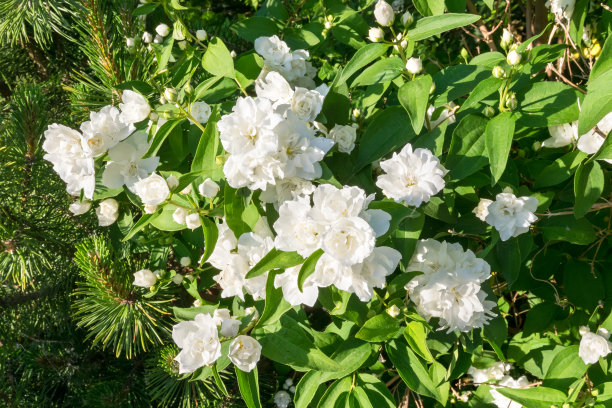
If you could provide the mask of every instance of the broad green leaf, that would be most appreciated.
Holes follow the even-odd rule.
[[[222,165],[217,164],[216,158],[219,151],[220,143],[218,130],[216,125],[220,117],[218,107],[215,106],[207,123],[205,129],[200,138],[191,166],[191,172],[202,172],[202,178],[210,178],[217,181],[223,179]]]
[[[122,240],[122,242],[126,242],[130,239],[147,225],[150,223],[161,214],[161,212],[157,212],[152,214],[142,214],[138,221],[131,227],[129,231]]]
[[[554,303],[550,302],[542,302],[532,307],[529,311],[526,316],[523,332],[525,335],[529,335],[533,333],[541,332],[547,329],[555,320],[556,315],[559,311],[560,307]]]
[[[514,134],[515,123],[514,118],[511,112],[504,112],[493,118],[488,122],[485,131],[485,142],[487,153],[489,159],[492,177],[492,185],[495,185],[505,170]]]
[[[392,239],[395,249],[399,250],[402,255],[402,260],[399,261],[404,268],[408,264],[412,256],[423,227],[425,219],[424,215],[418,212],[418,217],[414,218],[405,218],[403,222],[392,232]]]
[[[173,36],[168,36],[164,41],[161,47],[160,52],[156,52],[158,61],[158,67],[156,72],[158,73],[162,71],[167,68],[168,62],[172,54],[172,49],[174,44],[174,40]]]
[[[351,390],[352,386],[352,377],[349,376],[342,379],[336,381],[330,386],[321,399],[317,407],[318,408],[336,408],[348,406],[347,403],[347,397]]]
[[[186,226],[175,222],[172,215],[179,206],[186,208],[193,208],[185,198],[175,194],[172,197],[169,203],[162,208],[160,215],[150,220],[151,225],[160,230],[165,231],[178,231],[186,228]]]
[[[244,401],[248,408],[261,408],[262,406],[260,400],[258,378],[256,366],[251,372],[245,372],[235,366],[236,377],[240,391]]]
[[[555,355],[548,369],[544,378],[543,386],[554,388],[560,390],[566,390],[573,382],[581,377],[585,374],[588,367],[578,354],[579,345],[575,345],[567,347]]]
[[[589,263],[571,259],[566,261],[563,270],[563,286],[569,302],[578,307],[591,311],[595,310],[598,306],[606,298],[606,289],[604,286],[603,277],[596,269],[592,269]]]
[[[462,179],[474,173],[486,165],[487,161],[485,154],[485,138],[484,134],[488,120],[482,116],[476,115],[467,115],[458,124],[453,133],[450,148],[445,162],[445,166],[449,171],[450,177],[455,180]]]
[[[266,296],[264,309],[255,327],[262,327],[267,325],[276,323],[284,313],[288,311],[292,306],[283,298],[282,288],[276,288],[274,284],[276,273],[270,272],[267,278],[266,285]]]
[[[419,134],[423,125],[427,108],[427,104],[432,83],[432,77],[429,75],[422,75],[417,77],[413,80],[405,83],[398,91],[398,99],[408,113],[414,130],[416,134]]]
[[[158,4],[141,4],[133,10],[132,13],[133,16],[139,16],[148,14],[152,12],[157,8]]]
[[[588,155],[577,149],[562,156],[546,167],[538,174],[533,187],[538,188],[548,187],[559,184],[568,179],[572,176],[578,167],[587,156]]]
[[[596,240],[597,236],[593,226],[586,218],[577,219],[571,215],[563,215],[561,216],[544,217],[538,224],[538,228],[542,231],[544,238],[551,241],[556,240],[565,241],[579,245],[588,245]]]
[[[305,260],[300,269],[298,274],[298,278],[297,285],[298,283],[298,288],[301,292],[303,290],[303,286],[307,278],[314,273],[316,264],[323,253],[323,249],[319,249],[314,252]]]
[[[365,323],[355,335],[355,337],[369,342],[382,342],[390,339],[396,337],[399,333],[400,328],[398,320],[392,317],[385,312],[382,313],[375,316],[366,321]]]
[[[518,279],[518,277],[522,262],[521,263],[522,257],[518,239],[514,237],[506,241],[500,241],[496,247],[496,254],[500,266],[501,272],[509,287]]]
[[[405,69],[403,61],[398,57],[388,57],[380,60],[367,68],[352,82],[351,87],[375,84],[393,80],[400,75]]]
[[[407,38],[413,41],[425,39],[444,32],[473,23],[480,19],[479,15],[466,14],[449,13],[437,16],[425,17],[417,21],[415,27],[409,30],[408,29]]]
[[[165,123],[158,129],[154,135],[150,145],[149,149],[142,158],[146,158],[155,156],[164,142],[178,125],[177,132],[182,132],[182,128],[181,126],[184,120],[170,120]]]
[[[332,87],[338,86],[347,82],[350,77],[361,69],[387,52],[389,45],[380,43],[370,43],[359,49],[353,56],[343,69],[339,72],[334,80]]]
[[[362,37],[357,30],[350,26],[345,24],[334,24],[331,31],[335,39],[339,42],[347,45],[358,50],[366,45]]]
[[[413,3],[415,7],[419,12],[419,13],[425,17],[429,16],[433,16],[443,14],[445,9],[445,4],[444,0],[414,0]]]
[[[238,22],[229,27],[239,36],[247,41],[253,42],[256,39],[260,37],[267,37],[275,35],[279,33],[279,26],[270,18],[259,16],[254,16]]]
[[[235,68],[236,78],[244,89],[253,84],[260,74],[264,65],[263,58],[254,52],[251,52],[240,57],[235,61]]]
[[[200,260],[200,266],[210,257],[214,250],[217,241],[218,235],[218,229],[216,224],[211,218],[202,216],[200,217],[204,236],[204,241],[205,245],[204,252]]]
[[[547,82],[535,82],[528,87],[517,91],[517,97],[519,104],[516,112],[517,116],[517,124],[521,126],[532,127],[544,127],[568,123],[577,120],[579,115],[578,100],[582,100],[582,94],[569,86],[559,82]]]
[[[230,52],[220,38],[215,37],[208,43],[208,47],[202,58],[202,65],[205,70],[216,76],[221,76],[231,78],[235,78],[234,66],[234,62]]]
[[[435,361],[426,343],[427,331],[424,323],[415,320],[408,323],[406,327],[404,332],[404,336],[412,350],[427,361],[431,363]]]
[[[605,180],[604,174],[598,162],[594,160],[581,164],[577,169],[574,180],[574,192],[575,196],[574,217],[579,218],[584,216],[599,198],[603,192]]]
[[[369,209],[376,209],[384,211],[392,217],[389,223],[389,228],[385,234],[377,239],[381,242],[394,233],[402,222],[407,218],[418,218],[421,214],[415,209],[393,201],[374,201],[369,204]]]
[[[495,389],[500,393],[510,399],[521,404],[526,407],[533,408],[548,408],[557,403],[560,407],[567,397],[565,393],[555,389],[539,386],[540,387],[526,388],[521,389],[505,388],[502,387]]]
[[[492,76],[478,83],[465,101],[461,106],[458,112],[461,112],[476,105],[479,102],[489,96],[498,91],[502,83],[501,79]]]
[[[471,92],[481,83],[492,76],[491,69],[487,67],[482,66],[461,64],[448,67],[434,74],[433,79],[435,86],[435,92],[434,107],[442,106]],[[431,17],[435,19],[440,17]]]
[[[324,25],[316,21],[314,21],[299,28],[287,28],[283,30],[284,35],[283,40],[286,41],[291,49],[309,49],[321,43],[324,39],[322,33],[324,29]]]
[[[197,314],[208,314],[208,313],[212,314],[217,309],[217,305],[205,305],[201,306],[188,308],[172,307],[173,313],[177,320],[184,321],[188,321],[193,320]]]
[[[364,408],[395,408],[396,406],[393,396],[385,384],[379,379],[370,374],[364,373],[358,373],[356,382],[357,386],[353,391],[353,395],[360,405],[357,406]]]
[[[299,265],[304,262],[304,258],[295,252],[284,252],[274,248],[269,252],[254,266],[250,270],[246,275],[246,278],[253,278],[275,269],[284,269]]]
[[[252,231],[250,227],[243,219],[243,214],[246,209],[246,203],[245,201],[247,197],[243,195],[244,190],[237,190],[226,184],[224,188],[224,209],[225,219],[228,225],[233,232],[238,237],[244,233]]]

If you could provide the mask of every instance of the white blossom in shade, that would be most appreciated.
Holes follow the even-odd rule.
[[[134,38],[130,37],[126,37],[126,46],[129,48],[131,48],[135,46],[135,42]]]
[[[322,108],[325,96],[317,90],[311,90],[304,88],[296,87],[291,100],[291,109],[298,118],[304,121],[311,122],[318,116]]]
[[[575,5],[575,0],[548,0],[545,4],[558,19],[565,19],[569,21],[573,13]]]
[[[287,268],[284,273],[276,275],[274,281],[275,288],[281,288],[285,300],[293,306],[296,306],[302,304],[312,307],[316,302],[318,295],[318,287],[311,277],[312,275],[305,280],[302,292],[298,287],[298,276],[301,265],[290,268]]]
[[[218,230],[218,237],[213,251],[207,261],[217,269],[223,269],[232,251],[236,249],[238,241],[233,231],[229,227],[223,219],[217,226]]]
[[[185,225],[191,230],[193,230],[201,226],[201,222],[200,215],[197,213],[189,213],[185,218]]]
[[[294,92],[291,86],[283,76],[276,71],[269,71],[259,77],[255,82],[256,95],[259,97],[265,98],[277,104],[284,104],[289,106],[293,97]]]
[[[351,125],[336,125],[332,128],[327,136],[329,139],[333,140],[338,147],[338,151],[345,153],[350,153],[355,148],[355,144],[357,132],[357,127],[356,123]]]
[[[151,111],[150,106],[146,98],[145,98],[139,93],[129,90],[124,90],[122,96],[122,102],[118,105],[121,112],[120,118],[126,123],[136,123],[147,119]]]
[[[274,401],[275,405],[279,408],[287,408],[290,404],[292,401],[292,399],[290,395],[287,391],[282,390],[277,392],[274,396]]]
[[[102,182],[107,188],[114,189],[121,188],[124,184],[130,191],[135,192],[135,184],[139,181],[146,178],[155,171],[159,163],[159,157],[155,156],[143,159],[143,155],[148,151],[150,145],[144,132],[136,131],[129,138],[119,143],[108,151],[108,155],[110,160],[106,165],[102,178]]]
[[[262,348],[259,342],[250,336],[240,335],[233,340],[229,347],[229,351],[228,356],[232,363],[242,371],[249,372],[254,369],[261,357],[261,350]]]
[[[376,247],[368,258],[365,259],[363,263],[352,265],[350,277],[350,285],[346,285],[347,281],[346,277],[341,278],[340,282],[335,282],[335,286],[340,289],[355,293],[360,300],[364,302],[370,301],[373,295],[373,288],[385,288],[386,277],[394,272],[402,256],[400,252],[390,247]]]
[[[198,101],[200,102],[195,102],[191,105],[190,109],[190,113],[193,118],[200,123],[204,124],[209,120],[211,113],[211,107],[207,103],[203,101]]]
[[[266,203],[271,203],[275,204],[276,210],[284,202],[288,200],[294,200],[300,197],[304,197],[309,195],[314,191],[315,187],[311,182],[298,177],[290,177],[277,181],[275,185],[268,184],[259,196],[260,200]]]
[[[587,327],[584,326],[580,328],[582,336],[579,347],[579,355],[586,364],[594,364],[601,358],[607,356],[612,350],[612,344],[609,340],[610,334],[606,329],[601,328],[595,333],[590,332]]]
[[[82,142],[83,151],[90,156],[96,157],[101,155],[121,141],[127,138],[134,130],[133,126],[124,122],[118,109],[112,106],[108,105],[97,112],[90,112],[90,120],[82,123],[80,128],[83,135]]]
[[[373,27],[369,29],[368,35],[368,39],[372,42],[379,42],[383,40],[384,38],[384,32],[381,28],[377,27]]]
[[[173,220],[178,224],[185,225],[186,223],[186,218],[188,214],[187,210],[183,208],[176,208],[172,215]]]
[[[153,36],[152,34],[148,32],[144,32],[142,36],[142,41],[147,44],[151,43],[153,40]]]
[[[156,33],[160,36],[163,37],[167,37],[165,36],[169,35],[170,31],[169,27],[165,24],[159,24],[155,29]]]
[[[600,149],[603,144],[605,139],[612,129],[612,112],[610,112],[592,129],[578,139],[577,148],[583,152],[589,154],[594,154]],[[612,159],[602,159],[608,163],[612,165]]]
[[[201,29],[200,29],[196,31],[196,38],[200,41],[205,41],[207,38],[207,34],[205,30]]]
[[[297,251],[301,256],[305,258],[321,247],[323,237],[328,227],[325,223],[319,222],[310,217],[311,207],[309,197],[298,198],[298,199],[284,202],[279,209],[279,217],[274,224],[274,229],[277,234],[275,241],[276,248],[283,251]]]
[[[424,273],[415,277],[405,286],[420,315],[428,320],[432,318],[439,318],[441,329],[448,329],[448,333],[456,330],[466,332],[482,326],[493,316],[492,309],[496,304],[486,299],[486,294],[481,288],[481,284],[490,277],[490,266],[483,259],[477,258],[471,250],[464,251],[460,244],[456,243],[441,242],[431,239],[419,241],[409,264],[406,268],[406,272],[418,271]]]
[[[220,189],[219,185],[216,182],[209,178],[208,177],[205,181],[198,186],[198,190],[201,195],[207,198],[214,198],[218,193]]]
[[[519,403],[515,402],[499,393],[495,388],[515,388],[515,389],[527,387],[530,383],[528,379],[524,375],[515,380],[511,376],[507,375],[497,384],[500,386],[492,386],[490,392],[490,393],[493,398],[493,403],[499,408],[519,408],[524,407]]]
[[[181,266],[186,267],[190,266],[191,264],[191,258],[187,256],[183,257],[181,257],[179,262]]]
[[[87,200],[83,200],[85,201],[76,201],[69,205],[69,210],[73,215],[78,216],[76,215],[81,215],[89,211],[92,205],[91,201]]]
[[[115,199],[111,198],[107,198],[99,203],[99,205],[96,209],[96,213],[98,220],[100,226],[109,226],[114,223],[117,219],[119,215],[119,204]]]
[[[142,179],[135,183],[134,188],[136,193],[145,205],[149,205],[153,206],[161,204],[166,200],[170,193],[166,180],[158,174],[154,173],[149,176],[149,177]]]
[[[217,326],[221,326],[223,321],[229,319],[231,319],[231,314],[229,309],[225,308],[217,308],[219,309],[215,309],[212,316],[214,321]]]
[[[473,366],[469,368],[467,373],[471,376],[474,383],[486,383],[494,381],[499,381],[503,379],[507,373],[511,370],[512,366],[511,364],[503,361],[498,361],[489,366],[490,367],[480,369]]]
[[[231,318],[223,320],[219,333],[220,332],[221,336],[226,337],[234,337],[238,334],[241,323],[239,320]]]
[[[154,285],[157,281],[157,277],[151,270],[147,269],[143,269],[138,271],[133,274],[134,280],[132,284],[139,287],[148,288]]]
[[[407,61],[406,66],[406,70],[411,74],[415,75],[421,72],[422,68],[422,62],[420,58],[416,57],[412,57]]]
[[[442,110],[439,115],[434,118],[436,108],[431,104],[427,110],[427,117],[430,124],[430,129],[433,129],[441,124],[446,121],[448,125],[455,123],[456,119],[454,112],[454,107],[456,106],[454,103],[450,102],[447,107]]]
[[[243,234],[239,237],[237,247],[237,253],[246,259],[248,266],[247,272],[259,262],[274,246],[274,238],[268,226],[258,231]],[[267,274],[263,274],[253,278],[244,279],[244,289],[255,299],[265,299],[265,290]]]
[[[290,53],[291,53],[290,49],[285,42],[281,40],[278,36],[275,35],[270,37],[259,37],[254,42],[254,48],[257,53],[263,57],[265,62],[273,68],[279,67],[283,65],[291,58]]]
[[[183,282],[184,278],[184,276],[180,274],[175,274],[172,278],[172,282],[178,285],[179,285]]]
[[[287,389],[293,386],[293,380],[291,378],[287,378],[284,383],[283,386],[284,389]]]
[[[197,314],[193,321],[185,321],[174,325],[172,332],[172,337],[175,343],[181,350],[174,360],[179,363],[179,374],[192,372],[201,367],[207,365],[212,365],[221,355],[221,345],[218,336],[218,330],[211,315],[209,314]]]
[[[349,266],[363,262],[372,252],[374,248],[376,239],[376,234],[370,225],[363,219],[359,217],[344,217],[332,224],[325,234],[321,243],[323,251],[333,257],[344,265]]]
[[[191,193],[192,189],[192,186],[193,185],[189,184],[179,192],[182,194],[187,195]]]
[[[517,198],[514,194],[504,192],[498,194],[493,202],[488,205],[488,213],[485,219],[487,223],[497,229],[500,235],[501,240],[504,241],[528,231],[531,224],[538,220],[534,213],[538,205],[538,200],[533,197],[521,197]]]
[[[429,201],[431,197],[441,191],[445,185],[444,177],[448,171],[440,164],[440,160],[427,149],[418,148],[413,151],[411,144],[406,144],[399,154],[395,152],[389,160],[381,161],[380,166],[386,173],[378,177],[376,184],[382,191],[385,196],[393,199],[397,202],[402,202],[417,207],[423,203]]]
[[[489,206],[493,201],[489,199],[481,198],[476,208],[472,211],[476,216],[478,218],[482,221],[486,221],[486,218],[489,212],[488,209]]]
[[[394,23],[395,13],[391,5],[389,5],[386,1],[382,0],[378,0],[375,6],[374,11],[374,15],[376,20],[380,25],[385,26],[390,26]]]
[[[166,181],[168,186],[170,190],[174,190],[179,184],[178,178],[176,176],[172,175],[170,175],[170,176],[166,178]]]
[[[576,142],[578,138],[578,122],[577,121],[573,122],[559,125],[549,126],[548,129],[551,137],[543,141],[542,144],[543,147],[551,148],[555,148],[562,147],[569,145]]]
[[[156,44],[160,44],[164,42],[163,37],[158,34],[156,34],[153,41]]]

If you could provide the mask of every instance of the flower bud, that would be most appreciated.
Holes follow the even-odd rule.
[[[236,58],[237,54],[235,50],[232,50],[230,53],[230,54],[232,58]]]
[[[517,97],[516,99],[516,94],[513,92],[509,92],[506,98],[506,105],[510,110],[514,110],[517,108],[518,104]]]
[[[205,30],[201,29],[196,31],[196,38],[200,41],[205,41],[207,38],[207,33]]]
[[[143,269],[138,271],[133,274],[134,280],[132,283],[133,285],[145,288],[149,288],[155,284],[157,280],[157,276],[151,271],[147,269]]]
[[[333,22],[331,21],[325,21],[324,26],[326,30],[330,30],[333,26]]]
[[[220,189],[219,185],[211,179],[207,178],[205,181],[198,186],[198,190],[202,196],[206,197],[207,198],[214,198],[218,193]]]
[[[465,60],[467,60],[469,56],[468,51],[464,48],[462,48],[460,52],[461,57]]]
[[[532,146],[532,148],[535,152],[536,151],[540,150],[542,146],[542,142],[538,141],[535,141]]]
[[[403,25],[406,27],[408,27],[413,24],[414,19],[413,15],[408,11],[406,11],[401,17]]]
[[[494,77],[499,79],[504,77],[505,75],[504,69],[500,66],[495,66],[492,71],[492,74]]]
[[[184,278],[183,275],[179,274],[177,274],[172,277],[172,282],[178,285],[181,284]]]
[[[512,50],[508,53],[507,57],[507,61],[509,65],[514,66],[518,65],[521,61],[521,54],[519,54],[516,50]]]
[[[396,317],[400,314],[400,310],[398,306],[397,305],[393,305],[387,309],[386,312],[388,315],[395,318]]]
[[[361,115],[361,111],[357,108],[354,108],[352,112],[352,116],[353,120],[354,120],[358,119]]]
[[[368,37],[370,41],[375,42],[379,42],[383,40],[384,38],[384,34],[383,30],[378,27],[373,27],[369,29]]]
[[[155,29],[155,30],[158,35],[162,37],[166,37],[170,32],[169,27],[165,24],[159,24]]]
[[[187,195],[191,193],[192,189],[192,185],[190,184],[185,187],[185,188],[180,191],[181,194]]]
[[[197,228],[201,225],[201,221],[200,217],[198,213],[192,213],[188,215],[187,215],[185,219],[185,223],[187,227],[191,230],[193,230]]]
[[[179,262],[181,266],[186,267],[190,265],[191,264],[191,260],[190,257],[181,257]]]
[[[510,31],[506,29],[504,29],[500,43],[502,47],[502,48],[506,49],[513,43],[514,39],[514,37]]]
[[[152,34],[148,32],[144,32],[142,36],[142,41],[147,44],[151,43],[153,40],[153,36]]]
[[[172,88],[165,88],[164,93],[164,95],[163,95],[168,102],[176,102],[178,94],[176,90]]]
[[[127,37],[126,40],[126,46],[129,48],[131,48],[135,46],[135,42],[134,38],[130,37]]]
[[[406,64],[406,68],[408,72],[414,75],[419,73],[422,69],[422,61],[417,57],[413,57],[408,60]]]
[[[495,114],[495,110],[494,108],[490,106],[486,106],[483,110],[483,114],[485,117],[490,118],[494,116]]]
[[[166,177],[166,182],[170,190],[172,190],[176,188],[178,186],[179,182],[177,177],[173,175],[170,175],[167,179]]]
[[[378,23],[382,26],[390,26],[394,23],[395,13],[392,7],[387,2],[383,0],[379,0],[375,6],[374,13],[375,18]]]
[[[158,34],[157,34],[154,39],[153,42],[157,44],[159,44],[163,43],[163,37]]]
[[[193,86],[192,87],[191,82],[187,82],[187,84],[183,87],[185,93],[190,94],[194,91]]]
[[[201,299],[197,299],[193,302],[193,306],[195,307],[199,307],[202,306],[202,302]]]

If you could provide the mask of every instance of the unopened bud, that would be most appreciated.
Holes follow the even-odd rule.
[[[402,16],[402,22],[405,27],[409,27],[413,23],[414,19],[413,15],[408,11],[406,11]]]
[[[176,102],[178,94],[176,90],[172,88],[165,88],[164,93],[164,95],[163,95],[168,102]]]
[[[369,29],[368,37],[370,41],[375,42],[379,42],[383,40],[384,38],[384,33],[382,29],[378,27],[373,27]]]
[[[392,317],[396,317],[400,314],[400,310],[398,306],[397,305],[393,305],[386,310],[386,311],[388,315]]]
[[[374,10],[374,15],[377,22],[382,26],[390,26],[394,23],[395,13],[391,5],[389,5],[385,0],[379,0],[376,4]]]
[[[512,50],[508,53],[507,57],[507,61],[509,65],[514,66],[518,65],[521,61],[521,54],[519,54],[516,50]]]
[[[207,34],[205,30],[201,29],[196,31],[196,38],[200,41],[205,41],[207,38]]]
[[[186,48],[186,41],[182,40],[184,41],[179,41],[178,44],[180,50],[185,50]]]
[[[490,106],[486,106],[483,110],[483,114],[485,117],[490,118],[494,116],[495,114],[495,110],[494,108]]]
[[[416,57],[409,58],[406,64],[406,68],[408,72],[414,75],[419,73],[422,69],[422,63],[421,59]]]
[[[516,96],[514,92],[511,92],[507,95],[506,100],[506,105],[510,110],[514,110],[517,108],[518,104],[518,102]]]
[[[468,51],[464,48],[462,48],[460,52],[461,55],[464,60],[467,60],[469,56]]]
[[[501,44],[502,48],[506,49],[513,43],[514,39],[514,38],[512,34],[509,30],[505,29],[504,28],[503,32],[500,44]]]
[[[492,74],[494,77],[499,79],[504,77],[505,75],[504,69],[500,66],[495,66],[492,71]]]

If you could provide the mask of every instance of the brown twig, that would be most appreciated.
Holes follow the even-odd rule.
[[[587,92],[582,89],[564,76],[556,69],[552,63],[549,63],[547,67],[549,69],[553,71],[562,81],[581,92],[581,93],[586,94]]]

